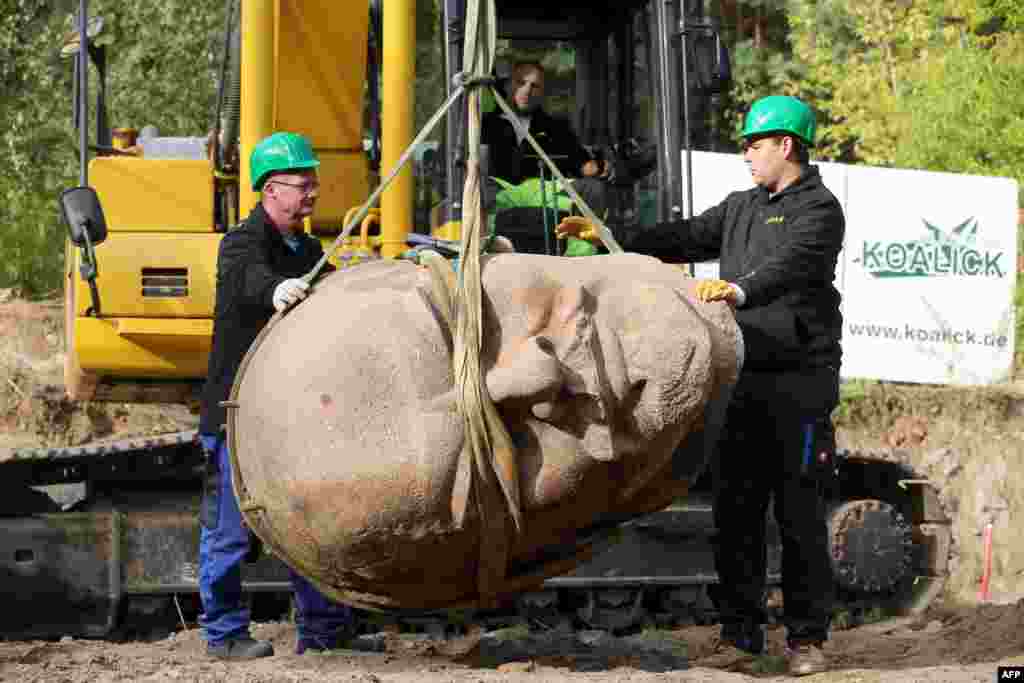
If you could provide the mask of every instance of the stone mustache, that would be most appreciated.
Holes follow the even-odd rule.
[[[234,481],[245,519],[270,549],[334,599],[373,610],[427,610],[493,606],[587,560],[616,524],[656,510],[683,496],[707,463],[743,360],[742,338],[728,306],[697,301],[694,280],[658,260],[634,254],[573,258],[501,253],[483,263],[481,380],[500,417],[492,463],[467,455],[468,424],[459,408],[453,365],[453,338],[430,271],[407,262],[383,260],[340,271],[318,282],[314,295],[269,325],[253,345],[239,371],[227,413]]]

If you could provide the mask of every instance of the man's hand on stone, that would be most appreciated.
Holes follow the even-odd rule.
[[[275,309],[280,312],[300,301],[306,297],[309,288],[309,284],[300,278],[293,278],[282,281],[275,289],[273,295],[273,304]]]
[[[700,300],[704,302],[724,301],[733,306],[740,305],[745,297],[739,287],[729,282],[718,279],[711,279],[709,280],[703,280],[697,283],[697,295]]]
[[[592,242],[600,242],[598,232],[594,225],[584,217],[578,216],[568,216],[561,221],[555,229],[557,239],[563,239],[571,237]]]

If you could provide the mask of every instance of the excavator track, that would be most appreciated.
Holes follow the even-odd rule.
[[[854,622],[871,612],[906,613],[923,609],[941,592],[947,578],[952,526],[940,503],[936,490],[906,466],[873,454],[840,452],[836,478],[826,489],[826,518],[837,597],[837,610]],[[550,621],[554,614],[569,615],[591,628],[622,631],[650,622],[661,624],[713,623],[717,618],[715,591],[718,581],[713,558],[715,536],[710,490],[699,483],[687,500],[621,526],[619,542],[572,573],[548,580],[542,593],[526,595],[527,615],[534,606],[541,621]],[[783,608],[781,590],[781,548],[776,523],[768,514],[768,613],[777,616]]]
[[[140,628],[140,622],[177,622],[184,611],[197,611],[200,477],[204,460],[194,429],[179,432],[63,448],[18,449],[0,459],[0,576],[9,608],[0,612],[0,636],[21,638],[62,636],[107,637]],[[287,594],[289,586],[285,567],[274,558],[265,557],[245,567],[246,589],[251,593]]]
[[[198,433],[195,429],[164,434],[85,444],[76,447],[15,449],[0,459],[0,469],[6,481],[31,486],[40,486],[81,482],[99,479],[107,480],[126,476],[143,477],[152,469],[164,474],[169,469],[191,468],[201,464],[201,454],[197,446]]]
[[[110,636],[140,627],[137,622],[163,618],[171,624],[198,610],[198,513],[202,456],[194,429],[175,433],[63,448],[19,449],[0,459],[0,577],[16,605],[0,613],[0,637]],[[713,553],[715,535],[710,492],[700,481],[686,500],[620,526],[606,550],[568,574],[553,578],[496,612],[471,615],[477,621],[495,623],[523,620],[541,629],[566,624],[621,633],[648,624],[713,623],[717,618]],[[952,530],[933,487],[907,467],[867,453],[840,452],[836,479],[827,490],[827,521],[839,609],[854,617],[878,609],[891,613],[921,610],[941,592],[947,573]],[[290,589],[284,564],[266,554],[243,568],[244,587],[256,600],[284,613]],[[443,633],[464,624],[468,615],[404,612],[369,616],[369,623],[394,622],[405,628]],[[768,612],[781,610],[780,572],[781,554],[776,525],[768,516]],[[82,489],[75,502],[57,505],[49,493],[54,485],[77,485]]]

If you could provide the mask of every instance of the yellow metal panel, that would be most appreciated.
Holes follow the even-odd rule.
[[[240,179],[239,216],[243,219],[258,201],[259,194],[251,188],[251,178],[249,172],[249,159],[254,146],[262,139],[273,132],[274,69],[277,62],[274,50],[275,0],[243,0],[241,7],[242,36],[241,57]]]
[[[118,334],[123,337],[170,337],[174,336],[186,338],[193,337],[212,337],[213,325],[212,319],[171,319],[161,318],[157,319],[143,318],[120,318],[115,321]]]
[[[382,175],[389,174],[412,141],[415,116],[413,101],[415,81],[416,27],[415,20],[416,0],[390,0],[383,5],[383,30],[385,35],[383,60],[382,111]],[[413,179],[411,165],[407,165],[383,194],[381,199],[383,244],[382,255],[387,258],[398,256],[406,250],[405,239],[413,224]]]
[[[214,308],[217,251],[222,234],[186,234],[120,233],[110,235],[106,241],[96,247],[98,274],[97,282],[101,303],[101,313],[106,317],[168,318],[212,318]],[[180,297],[144,297],[142,290],[143,269],[187,269],[188,295]],[[74,279],[76,284],[76,312],[81,316],[91,304],[89,288],[79,275],[80,252],[76,252]]]
[[[311,1],[282,0],[278,7],[278,19],[276,69],[275,128],[301,133],[309,137],[318,152],[343,150],[362,151],[364,94],[366,71],[369,3],[365,1],[340,2],[327,0]]]
[[[432,230],[432,236],[439,239],[457,241],[461,241],[461,221],[449,221]]]
[[[101,376],[124,377],[139,377],[157,379],[203,378],[206,374],[211,337],[192,334],[147,335],[139,337],[127,337],[119,334],[120,320],[78,317],[75,321],[74,339],[79,362],[83,370]],[[171,321],[186,324],[183,329],[189,329],[194,321]]]
[[[97,157],[90,162],[90,182],[95,188],[101,201],[109,230],[113,232],[129,231],[192,232],[211,232],[213,228],[213,179],[211,163],[201,160],[151,159],[128,157]]]
[[[315,233],[340,233],[345,213],[352,207],[363,205],[369,194],[368,166],[365,155],[361,152],[352,154],[320,152],[319,157],[321,163],[319,175],[321,187],[315,211],[312,219]]]

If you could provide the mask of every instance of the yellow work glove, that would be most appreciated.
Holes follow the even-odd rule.
[[[726,281],[718,279],[711,279],[709,280],[702,280],[697,283],[697,295],[700,300],[704,302],[725,301],[732,305],[736,305],[738,299],[738,295],[735,287],[730,283]]]
[[[596,229],[590,221],[581,216],[568,216],[560,222],[555,229],[557,239],[564,239],[570,237],[585,240],[592,243],[600,243],[600,238]]]

